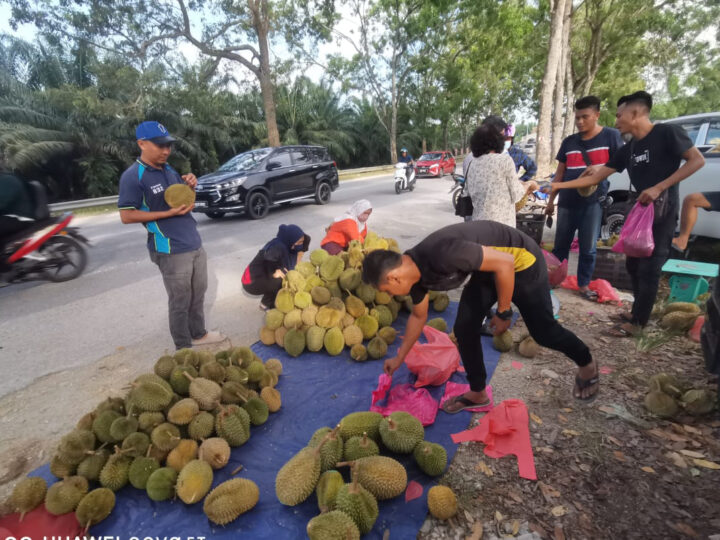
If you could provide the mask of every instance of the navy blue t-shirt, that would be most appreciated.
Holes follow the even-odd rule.
[[[588,166],[582,154],[582,149],[584,149],[592,165],[605,165],[616,154],[618,149],[624,145],[618,130],[613,128],[603,127],[600,133],[591,139],[583,140],[578,132],[564,139],[556,157],[559,162],[564,163],[566,168],[563,178],[563,182],[577,179]],[[605,180],[598,185],[598,189],[590,197],[583,197],[575,189],[560,190],[558,206],[566,208],[575,207],[579,205],[596,203],[599,197],[607,195],[609,181]]]
[[[170,209],[164,198],[164,192],[167,187],[173,184],[184,183],[179,174],[167,164],[161,169],[157,169],[138,160],[123,173],[120,179],[118,205],[118,209],[135,209],[148,212],[165,211]],[[201,246],[201,239],[197,229],[196,222],[190,213],[143,223],[148,232],[148,250],[160,253],[174,254],[198,250]]]
[[[398,160],[401,163],[408,163],[412,161],[413,161],[413,157],[409,153],[405,156],[403,156],[401,155]]]

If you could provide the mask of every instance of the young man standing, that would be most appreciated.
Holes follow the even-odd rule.
[[[553,253],[560,261],[568,258],[572,242],[577,231],[579,246],[579,258],[577,272],[577,277],[580,295],[589,300],[597,300],[597,293],[588,288],[595,267],[596,251],[596,243],[599,236],[602,218],[602,202],[607,194],[608,182],[604,181],[595,189],[590,188],[586,191],[572,190],[564,190],[559,195],[557,223]],[[614,156],[623,143],[618,130],[598,125],[600,110],[600,100],[594,96],[587,96],[575,101],[575,124],[578,132],[564,139],[556,157],[558,165],[553,182],[557,183],[575,180],[591,165],[604,165]],[[551,216],[554,211],[554,194],[548,202],[546,213]]]
[[[541,250],[535,241],[521,231],[495,221],[471,221],[448,226],[436,231],[402,255],[388,250],[376,250],[368,254],[363,264],[363,280],[382,291],[395,295],[410,295],[414,306],[406,326],[403,340],[396,357],[386,360],[383,368],[389,376],[398,369],[421,333],[428,316],[429,290],[445,291],[460,287],[471,276],[463,290],[454,327],[460,354],[470,385],[470,392],[450,398],[442,407],[448,414],[489,403],[485,388],[487,375],[483,360],[480,322],[497,300],[498,308],[491,321],[496,336],[508,329],[513,318],[512,303],[517,306],[530,334],[540,345],[562,352],[578,366],[573,394],[576,399],[591,400],[599,391],[599,376],[598,367],[585,343],[558,323],[554,318],[546,265]]]
[[[633,186],[639,193],[637,201],[642,205],[655,204],[655,217],[653,226],[654,252],[647,258],[626,257],[626,266],[633,283],[634,301],[631,312],[620,313],[621,322],[610,330],[610,334],[620,337],[633,335],[648,322],[657,293],[662,267],[668,258],[671,244],[677,222],[679,206],[679,194],[678,183],[691,175],[704,165],[704,159],[681,126],[670,124],[653,124],[649,117],[652,106],[652,97],[646,92],[640,91],[620,98],[617,105],[616,126],[624,137],[630,137],[629,143],[622,147],[606,165],[587,169],[578,180],[550,184],[551,192],[581,188],[601,184],[610,174],[627,169]]]
[[[190,213],[193,207],[184,205],[177,208],[170,208],[165,201],[164,192],[170,185],[184,183],[194,189],[198,181],[193,173],[180,176],[167,162],[175,139],[162,124],[152,121],[140,123],[136,130],[137,143],[141,151],[140,158],[121,175],[118,204],[122,224],[142,223],[148,232],[148,248],[151,260],[159,267],[168,296],[170,333],[177,349],[222,342],[227,338],[219,332],[206,330],[204,318],[204,295],[207,288],[207,260],[194,219]]]

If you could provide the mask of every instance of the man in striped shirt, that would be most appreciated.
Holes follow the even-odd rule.
[[[571,245],[577,231],[579,247],[579,258],[577,272],[577,277],[580,294],[590,300],[595,300],[598,294],[588,288],[594,270],[596,255],[596,243],[600,233],[602,214],[601,203],[607,194],[608,184],[606,179],[594,191],[566,189],[560,192],[558,207],[557,224],[553,254],[561,261],[568,258]],[[615,129],[602,126],[598,124],[600,112],[600,100],[594,96],[587,96],[575,101],[575,122],[578,132],[564,139],[556,157],[558,165],[553,182],[563,182],[577,179],[589,165],[605,165],[623,145],[619,132]],[[550,215],[554,212],[554,195],[548,202],[546,213]]]

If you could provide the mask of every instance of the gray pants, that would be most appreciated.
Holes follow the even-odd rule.
[[[177,349],[191,347],[191,340],[203,337],[206,333],[204,317],[204,297],[207,287],[207,260],[206,253],[202,247],[198,250],[177,254],[167,254],[150,252],[150,258],[160,269],[168,296],[169,322],[170,333]]]

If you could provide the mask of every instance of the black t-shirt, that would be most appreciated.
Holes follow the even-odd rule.
[[[619,132],[614,128],[603,127],[600,133],[588,140],[583,140],[579,133],[571,135],[564,139],[556,157],[558,161],[565,164],[564,182],[577,179],[588,166],[582,152],[584,150],[587,155],[591,165],[605,165],[617,152],[624,145]],[[604,180],[593,194],[588,197],[581,196],[577,190],[560,190],[558,206],[565,208],[571,208],[580,205],[586,205],[597,202],[599,197],[606,195],[609,185],[608,181]]]
[[[620,172],[627,169],[633,186],[639,192],[654,186],[667,178],[679,169],[683,154],[694,145],[683,128],[679,125],[658,123],[654,125],[652,129],[643,139],[633,140],[621,148],[606,165]],[[675,208],[679,205],[679,189],[677,183],[668,189],[669,201]]]
[[[421,279],[410,289],[410,295],[414,304],[419,304],[430,290],[449,290],[459,287],[472,272],[479,270],[483,260],[483,246],[510,253],[515,257],[515,272],[523,271],[533,265],[542,255],[535,241],[519,230],[494,221],[471,221],[448,226],[434,232],[405,253],[412,258],[420,271]]]
[[[266,250],[262,248],[248,266],[252,281],[263,278],[270,278],[275,271],[279,269],[284,270],[284,259],[286,255],[282,247],[283,246],[273,245]]]

